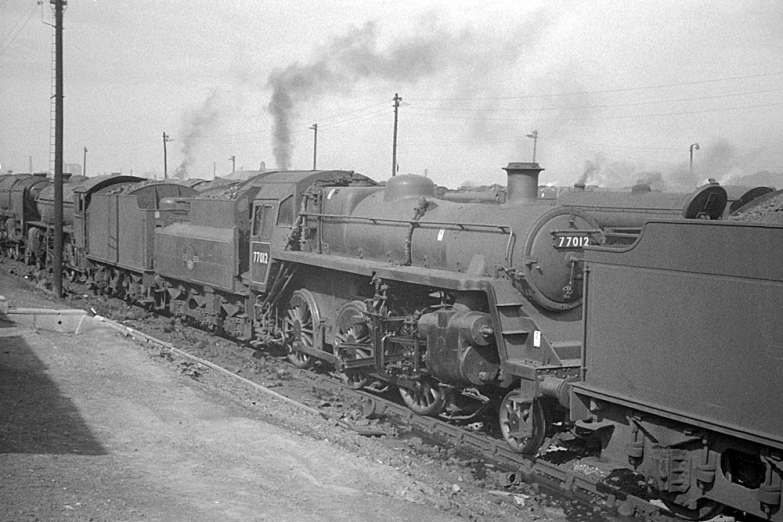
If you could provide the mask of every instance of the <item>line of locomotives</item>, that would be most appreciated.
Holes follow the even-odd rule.
[[[781,477],[783,473],[783,320],[783,265],[780,261],[783,227],[721,220],[728,193],[715,183],[686,195],[636,190],[626,193],[572,191],[553,200],[537,198],[540,167],[533,163],[509,163],[506,203],[476,204],[437,199],[431,179],[413,175],[395,176],[383,184],[349,171],[264,172],[247,181],[199,191],[184,184],[148,181],[128,176],[70,179],[64,191],[66,277],[81,279],[97,289],[256,345],[284,345],[294,365],[332,364],[350,386],[396,386],[406,404],[418,414],[466,419],[483,409],[494,408],[504,439],[517,451],[534,454],[553,425],[600,441],[603,459],[615,466],[636,471],[675,514],[692,519],[709,517],[725,506],[781,522]],[[0,177],[3,252],[45,266],[51,249],[53,194],[51,183],[38,175]]]

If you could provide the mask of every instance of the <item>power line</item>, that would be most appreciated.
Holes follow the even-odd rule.
[[[732,93],[720,94],[687,98],[676,98],[672,99],[622,103],[613,104],[575,105],[568,105],[549,107],[496,108],[468,108],[432,107],[412,106],[411,110],[447,112],[490,112],[494,113],[505,112],[542,111],[559,111],[569,109],[591,109],[621,107],[626,107],[695,101],[700,101],[758,94],[762,94],[782,91],[783,87],[779,88],[753,91],[747,91],[739,93]]]
[[[754,109],[783,105],[783,102],[699,110],[695,110],[643,115],[611,116],[596,116],[581,118],[572,117],[562,118],[538,118],[536,122],[560,122],[608,120],[654,118],[688,115],[704,113]],[[243,133],[239,135],[249,136],[243,139],[235,139],[236,134],[222,134],[204,135],[200,139],[216,144],[256,143],[271,144],[274,140],[268,136],[264,136],[264,130],[257,133]],[[506,122],[528,122],[523,118],[494,118],[472,117],[442,116],[427,115],[428,118],[442,120],[468,120]],[[319,124],[319,129],[336,127],[345,123],[367,119],[381,113],[385,113],[389,109],[385,108],[381,111],[378,111],[326,125]],[[455,141],[451,142],[428,142],[427,145],[453,145],[465,142],[463,141]],[[630,149],[639,150],[666,151],[675,149],[628,147]],[[515,139],[486,141],[484,143],[513,143]],[[295,131],[291,135],[303,135],[311,129],[303,127],[301,130]],[[124,142],[123,144],[127,145],[149,143],[151,140]],[[572,140],[558,140],[562,141],[590,145],[589,143]],[[609,146],[600,144],[591,144],[597,146]],[[546,141],[557,141],[548,138]],[[414,142],[408,145],[417,146]],[[613,146],[619,148],[623,147]]]
[[[569,143],[594,147],[608,148],[625,149],[656,152],[679,152],[681,148],[668,147],[670,148],[656,147],[644,147],[628,146],[613,144],[587,142],[576,140],[560,139],[544,138],[540,138],[542,141],[560,143]]]
[[[637,114],[622,116],[600,116],[578,117],[548,118],[536,118],[537,122],[547,121],[552,122],[564,122],[585,121],[608,120],[631,119],[652,118],[687,115],[715,112],[754,109],[777,106],[783,105],[783,102],[770,103],[741,106],[674,112],[653,114]],[[436,116],[428,115],[430,118],[446,120],[467,120],[509,122],[528,122],[529,118],[496,118]]]
[[[6,35],[0,43],[0,53],[7,51],[6,45],[10,46],[11,43],[16,39],[32,18],[34,14],[34,8],[37,4],[37,0],[32,0],[28,7],[27,11],[18,19],[14,26]],[[24,21],[20,27],[19,24],[24,18]]]
[[[388,109],[389,108],[385,107],[384,108],[376,110],[372,112],[362,115],[357,116],[328,124],[323,126],[323,128],[329,128],[339,126],[349,122],[363,121],[371,119],[375,119],[378,115],[387,113]]]
[[[349,115],[370,110],[372,110],[371,114],[382,111],[385,111],[387,108],[387,102],[384,101],[372,104],[372,105],[350,111],[332,115],[330,116],[318,117],[317,119],[320,121],[327,121],[331,119],[339,118],[341,119]]]
[[[537,94],[508,97],[482,97],[460,98],[414,98],[409,101],[413,102],[420,101],[456,101],[479,100],[514,100],[519,99],[542,98],[595,94],[626,92],[685,86],[706,84],[745,79],[751,79],[783,75],[783,70],[778,72],[762,73],[752,75],[736,76],[703,80],[696,80],[688,82],[679,82],[675,83],[621,88],[589,91],[579,91],[564,93],[542,94]]]

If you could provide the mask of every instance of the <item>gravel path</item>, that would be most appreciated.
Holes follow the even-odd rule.
[[[475,491],[433,461],[419,462],[408,453],[334,426],[323,419],[243,387],[219,373],[193,367],[155,349],[141,346],[106,328],[77,336],[28,329],[0,320],[0,506],[0,521],[49,520],[110,521],[233,521],[274,520],[278,521],[513,520],[557,519],[559,513],[518,509],[511,498]],[[63,307],[45,293],[35,293],[0,268],[0,292],[13,307]]]

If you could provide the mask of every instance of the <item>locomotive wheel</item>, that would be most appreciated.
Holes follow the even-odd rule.
[[[122,275],[119,271],[115,270],[111,270],[108,275],[108,284],[107,293],[111,296],[117,298],[123,298],[122,287]]]
[[[285,320],[285,331],[287,355],[292,364],[298,368],[308,368],[313,362],[313,356],[298,350],[299,346],[313,348],[315,344],[315,316],[317,309],[311,294],[306,290],[297,290],[291,298]]]
[[[697,521],[708,520],[717,516],[723,510],[723,505],[708,499],[699,500],[696,508],[691,509],[685,507],[663,497],[662,500],[667,509],[673,513],[677,517],[686,520]]]
[[[335,341],[335,350],[343,343],[358,344],[371,344],[371,332],[364,315],[367,310],[365,303],[361,301],[353,301],[348,303],[340,310],[337,320],[338,330]],[[369,378],[361,369],[347,369],[340,373],[342,379],[352,389],[360,389],[367,385]],[[368,357],[372,355],[371,351],[356,347],[354,354],[345,355],[346,360]]]
[[[446,403],[446,395],[442,388],[434,381],[427,379],[423,379],[416,383],[415,389],[412,390],[404,387],[399,387],[400,394],[407,407],[419,415],[428,416],[436,416],[444,410]]]
[[[339,332],[337,335],[338,342],[355,343],[369,343],[370,339],[369,330],[365,324],[357,324],[350,327],[347,332]],[[369,378],[366,374],[359,369],[347,369],[341,372],[341,377],[346,384],[352,389],[358,390],[367,385]],[[371,355],[370,351],[357,348],[355,355],[346,358],[365,358]]]
[[[539,401],[526,399],[521,396],[518,390],[513,390],[504,397],[499,410],[499,423],[502,435],[511,448],[517,452],[525,454],[534,454],[544,441],[546,433],[546,420],[544,409]]]

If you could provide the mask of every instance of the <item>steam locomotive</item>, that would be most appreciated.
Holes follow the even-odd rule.
[[[615,466],[630,468],[644,476],[674,512],[691,519],[709,515],[725,504],[779,521],[783,426],[773,412],[781,397],[780,326],[773,321],[783,280],[773,249],[761,256],[752,255],[752,245],[781,245],[783,228],[720,222],[729,197],[722,187],[711,183],[690,194],[661,194],[641,188],[628,193],[572,191],[549,200],[538,197],[539,165],[510,162],[505,202],[490,204],[439,199],[431,179],[412,175],[395,176],[383,184],[351,171],[293,171],[261,173],[247,181],[199,190],[179,183],[146,181],[122,175],[69,182],[64,261],[67,275],[96,289],[258,346],[285,345],[291,362],[302,369],[317,361],[332,365],[350,386],[394,385],[407,406],[417,414],[466,419],[492,407],[506,443],[519,452],[536,453],[554,422],[600,441],[604,454]],[[0,210],[4,219],[3,250],[46,266],[50,255],[52,226],[42,181],[25,176],[0,179]],[[733,317],[754,309],[753,321],[726,329]],[[757,377],[763,377],[770,393],[758,397]]]

